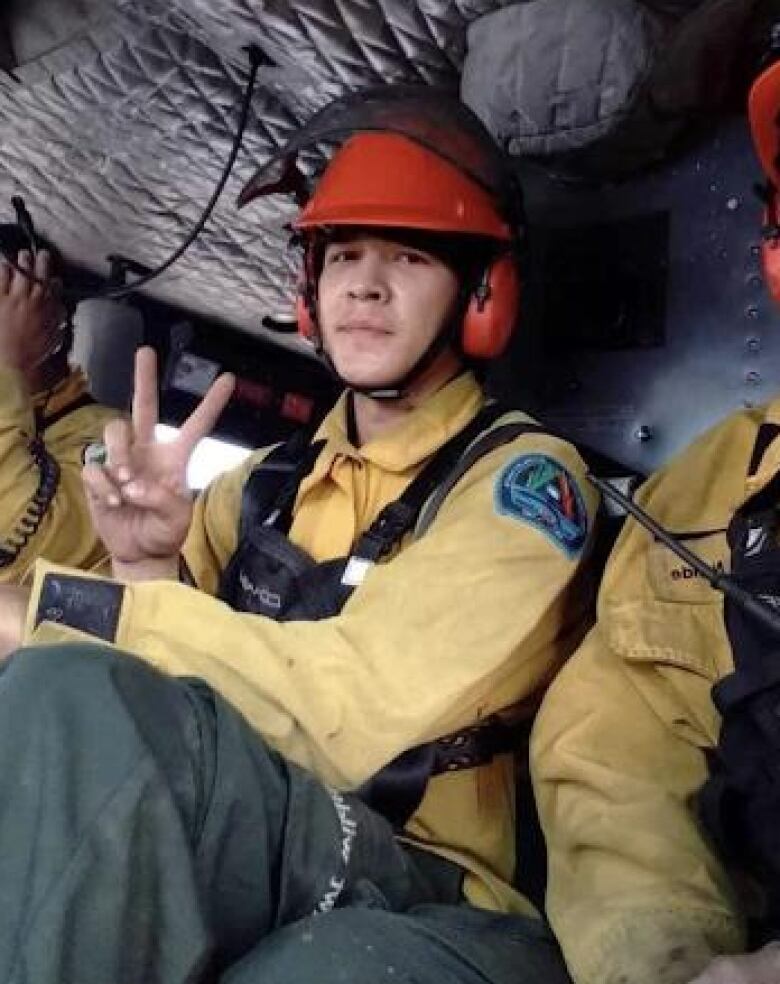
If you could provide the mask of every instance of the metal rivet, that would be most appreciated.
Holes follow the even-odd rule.
[[[748,350],[752,352],[756,352],[760,351],[761,347],[761,338],[754,336],[749,336],[746,341],[746,346]]]
[[[761,383],[761,374],[756,370],[749,370],[745,375],[745,382],[750,385],[757,385]]]
[[[641,442],[645,442],[651,440],[653,436],[653,429],[648,425],[642,424],[635,429],[634,434],[635,439]]]

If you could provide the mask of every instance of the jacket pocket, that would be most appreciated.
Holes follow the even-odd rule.
[[[622,660],[632,682],[655,713],[680,737],[701,747],[711,747],[716,743],[721,721],[711,698],[711,686],[734,667],[730,647],[723,623],[722,603],[685,605],[655,600],[622,604],[602,614],[602,622],[610,647]]]

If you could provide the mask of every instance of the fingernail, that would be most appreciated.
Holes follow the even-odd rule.
[[[107,499],[109,507],[115,508],[120,506],[121,502],[120,498],[115,494],[110,494]]]
[[[123,466],[117,469],[117,477],[118,481],[122,483],[126,483],[130,481],[132,476],[130,471],[127,467]]]
[[[124,492],[131,497],[137,497],[142,495],[144,491],[144,487],[142,483],[137,481],[132,481],[124,487]]]

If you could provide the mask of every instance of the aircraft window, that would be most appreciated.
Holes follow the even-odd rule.
[[[250,455],[250,449],[214,438],[206,437],[196,447],[188,467],[187,482],[190,489],[201,490],[220,474],[238,465]],[[156,428],[156,436],[160,441],[173,440],[178,432],[177,428],[159,423]]]

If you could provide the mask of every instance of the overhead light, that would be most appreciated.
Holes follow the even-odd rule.
[[[251,449],[213,438],[206,437],[197,444],[189,462],[187,473],[187,484],[190,489],[201,490],[219,475],[242,463],[251,453]],[[156,439],[164,443],[174,440],[178,433],[178,429],[168,425],[158,424],[155,429]]]

